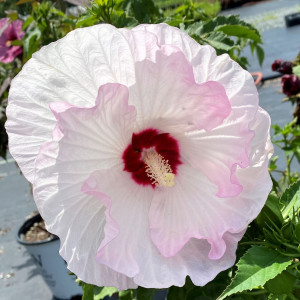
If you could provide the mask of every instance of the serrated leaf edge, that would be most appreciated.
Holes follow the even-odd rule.
[[[222,293],[216,300],[222,300],[228,297],[229,296],[236,294],[236,293],[226,295],[224,298],[224,295],[225,291],[231,286],[236,275],[235,276],[234,278],[232,278],[231,282],[225,289]],[[290,264],[286,266],[286,268],[284,269],[279,273],[275,275],[271,278],[265,281],[262,285],[263,285],[268,281],[274,278],[278,275],[282,273],[283,271],[287,269],[287,268],[292,262],[292,260],[290,260]],[[250,247],[243,255],[240,259],[239,262],[250,250],[254,247]],[[240,293],[244,291],[250,291],[253,289],[246,289],[244,290],[237,293]],[[236,274],[239,270],[239,266],[236,263],[237,269],[237,270]],[[257,246],[263,248],[265,248],[262,246]]]

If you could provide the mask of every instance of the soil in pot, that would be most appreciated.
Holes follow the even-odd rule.
[[[21,235],[21,237],[24,241],[29,242],[35,242],[54,239],[54,235],[48,232],[45,226],[44,220],[43,220],[36,222],[30,227],[26,233]]]

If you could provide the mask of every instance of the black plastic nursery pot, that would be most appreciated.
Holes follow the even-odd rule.
[[[42,220],[41,216],[38,214],[26,221],[24,223],[19,230],[17,236],[17,240],[19,244],[23,245],[34,260],[38,268],[41,272],[43,278],[47,284],[53,295],[57,299],[66,300],[78,295],[82,295],[82,290],[75,281],[75,277],[70,275],[65,262],[59,254],[60,239],[56,236],[50,239],[33,242],[27,242],[22,237],[33,225],[33,224]]]

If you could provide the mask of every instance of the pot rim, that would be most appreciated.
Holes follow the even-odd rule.
[[[49,240],[50,239],[45,240],[32,242],[28,242],[22,239],[21,236],[21,235],[26,233],[31,226],[36,222],[41,221],[42,219],[41,215],[38,213],[38,214],[25,221],[21,227],[19,229],[17,233],[17,242],[20,244],[27,246],[31,246],[49,243],[55,241],[56,241],[59,239],[56,235],[52,235],[54,236],[53,238]]]

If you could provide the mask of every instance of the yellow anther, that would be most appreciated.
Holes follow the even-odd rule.
[[[157,186],[166,187],[170,187],[174,186],[175,175],[174,175],[170,165],[169,166],[168,160],[166,160],[159,154],[154,150],[152,149],[145,152],[144,155],[143,159],[147,166],[146,169],[146,175],[152,179],[152,183],[156,185]]]
[[[170,186],[168,187],[174,186],[175,182],[174,183],[175,175],[172,173],[166,173],[164,176],[164,180],[166,184],[166,186]]]

